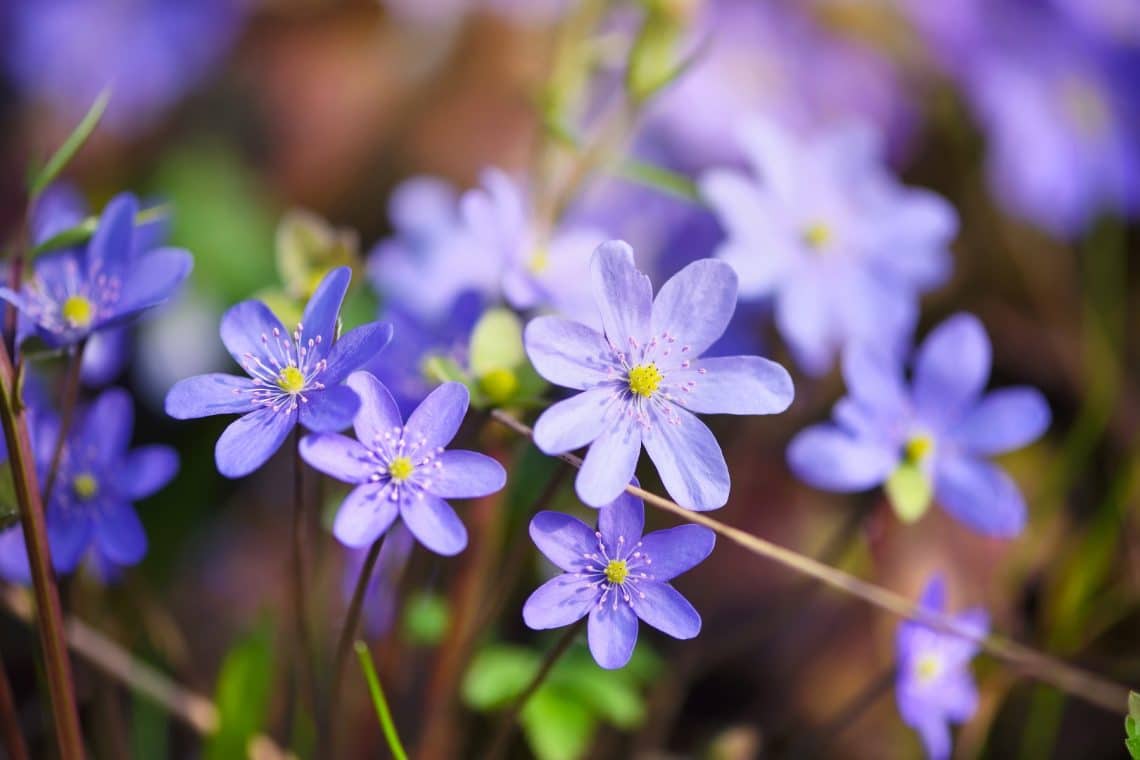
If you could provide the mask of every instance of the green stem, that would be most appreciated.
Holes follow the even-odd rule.
[[[407,760],[407,754],[400,739],[391,714],[367,645],[361,641],[357,640],[354,645],[363,672],[367,683],[380,724],[389,748],[395,760]]]

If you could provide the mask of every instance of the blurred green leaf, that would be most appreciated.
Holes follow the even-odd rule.
[[[541,689],[530,698],[520,714],[520,719],[526,739],[531,749],[540,760],[574,760],[585,756],[593,739],[597,722],[588,707],[573,697],[548,689]]]
[[[354,268],[354,279],[360,267],[359,237],[354,230],[334,227],[318,215],[304,209],[292,209],[281,218],[276,231],[276,265],[287,292],[295,298],[306,299],[312,295],[320,281],[331,269],[340,266],[348,266]]]
[[[463,698],[466,704],[476,710],[487,711],[503,707],[519,696],[535,676],[542,660],[535,651],[523,647],[510,645],[491,645],[479,651],[472,660],[464,678],[461,689]]]
[[[55,235],[32,248],[30,254],[32,258],[45,253],[86,243],[94,234],[98,227],[99,217],[95,216],[88,216],[77,225]],[[161,219],[169,214],[169,207],[164,204],[160,204],[140,211],[135,218],[135,225],[143,225]]]
[[[445,356],[431,356],[424,362],[423,371],[428,378],[439,383],[455,381],[470,385],[470,380],[465,372],[455,360]]]
[[[169,757],[169,720],[168,713],[154,701],[138,692],[132,694],[132,713],[130,729],[132,756],[138,758],[154,758]]]
[[[409,598],[404,608],[403,627],[405,636],[415,644],[430,646],[438,644],[444,637],[450,624],[450,613],[446,598],[438,594],[427,592],[419,592]]]
[[[1140,723],[1140,694],[1140,693],[1134,692],[1130,692],[1128,701],[1129,715],[1138,723]]]
[[[18,504],[14,488],[12,469],[9,463],[5,462],[0,468],[0,530],[4,530],[19,522]]]
[[[223,662],[217,683],[216,702],[220,716],[219,729],[206,744],[205,757],[209,760],[223,760],[246,756],[249,740],[259,732],[265,719],[273,677],[272,626],[263,623],[253,632],[238,642],[230,651]]]
[[[34,201],[58,176],[89,138],[103,116],[111,95],[110,89],[105,89],[97,97],[79,124],[50,158],[45,165],[30,183],[29,194]]]
[[[515,312],[502,308],[488,309],[477,322],[472,332],[469,350],[471,372],[477,377],[481,378],[485,375],[497,370],[514,370],[526,361],[522,337],[522,324]]]
[[[913,523],[923,516],[931,504],[933,493],[930,478],[918,465],[908,462],[899,466],[886,482],[885,488],[889,501],[900,520],[905,523]]]
[[[396,760],[407,760],[407,754],[400,739],[390,711],[375,667],[369,649],[364,642],[358,640],[353,644],[362,670],[366,680],[376,713],[390,751]]]
[[[640,725],[646,714],[646,708],[635,679],[622,670],[606,671],[591,661],[583,665],[569,664],[550,676],[549,688],[572,695],[581,703],[588,706],[593,713],[617,727],[628,730]]]

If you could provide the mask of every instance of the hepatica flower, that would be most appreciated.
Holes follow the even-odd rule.
[[[644,525],[643,502],[624,492],[613,503],[599,510],[597,531],[570,515],[549,511],[539,512],[531,521],[530,534],[538,549],[563,572],[542,585],[527,599],[523,611],[524,622],[533,629],[548,629],[569,625],[588,615],[588,645],[599,666],[610,669],[622,668],[630,659],[638,636],[638,619],[677,639],[692,639],[700,632],[701,620],[698,612],[668,581],[702,562],[714,548],[715,534],[702,526],[684,525],[642,536]]]
[[[723,334],[735,308],[737,278],[728,264],[710,259],[693,262],[669,280],[654,300],[649,279],[635,268],[632,249],[621,241],[611,241],[599,247],[591,260],[591,281],[604,332],[559,317],[547,316],[531,320],[524,333],[525,348],[536,370],[550,382],[583,392],[550,407],[535,423],[534,440],[546,454],[559,454],[590,444],[575,484],[579,496],[588,505],[599,506],[613,502],[632,479],[643,443],[671,496],[684,507],[701,510],[714,509],[727,503],[730,476],[717,440],[694,413],[765,414],[784,411],[794,398],[791,378],[781,365],[757,356],[702,358],[701,354]]]
[[[218,373],[195,376],[178,382],[166,395],[166,413],[181,420],[223,414],[241,414],[240,418],[228,426],[216,444],[215,457],[219,472],[232,479],[252,473],[269,459],[297,423],[315,432],[334,432],[348,427],[361,404],[356,395],[344,382],[348,375],[380,352],[391,339],[391,325],[375,322],[361,326],[336,339],[338,315],[351,275],[346,266],[328,272],[305,307],[301,322],[290,332],[262,302],[253,300],[236,304],[222,318],[220,333],[225,347],[249,377]]]
[[[977,710],[978,694],[968,665],[979,649],[975,641],[937,631],[916,621],[903,621],[898,629],[896,641],[898,668],[896,679],[896,695],[899,711],[904,722],[919,732],[930,760],[945,760],[951,756],[950,723],[960,724],[966,722]],[[944,613],[946,606],[945,582],[937,574],[928,583],[920,599],[920,606],[929,612]],[[973,608],[955,616],[955,620],[963,629],[973,632],[980,637],[987,633],[989,626],[988,616],[982,608]]]
[[[933,192],[900,186],[885,168],[879,136],[865,127],[848,124],[803,140],[768,123],[752,122],[739,135],[754,176],[732,169],[713,170],[701,177],[700,188],[722,223],[727,236],[714,255],[731,264],[740,278],[741,299],[773,299],[777,327],[803,370],[815,375],[828,371],[840,349],[854,341],[903,342],[916,322],[918,294],[942,284],[951,271],[949,244],[958,230],[954,208]]]
[[[493,458],[473,451],[444,449],[456,434],[469,406],[468,390],[460,383],[450,381],[437,388],[412,412],[405,423],[392,396],[380,382],[369,373],[357,372],[350,376],[347,383],[359,396],[362,405],[354,421],[357,440],[338,434],[311,435],[302,440],[301,455],[311,466],[341,481],[355,485],[338,512],[333,529],[334,535],[348,547],[364,547],[378,539],[399,516],[418,541],[432,551],[442,555],[455,555],[466,547],[468,533],[446,498],[477,498],[501,490],[507,477],[504,468]]]
[[[1050,412],[1044,397],[1032,387],[1011,387],[983,394],[990,373],[991,346],[982,324],[970,314],[957,314],[935,328],[918,349],[910,382],[904,378],[904,361],[856,346],[844,354],[843,371],[849,394],[834,407],[834,422],[810,427],[797,435],[788,449],[789,464],[799,477],[816,487],[840,492],[860,491],[884,483],[900,516],[911,521],[923,515],[933,496],[951,515],[983,534],[1009,538],[1020,533],[1026,521],[1026,505],[1014,481],[987,458],[1025,446],[1041,436],[1050,423]]]
[[[143,311],[165,302],[190,272],[194,260],[187,251],[171,248],[160,248],[144,253],[136,252],[135,237],[139,232],[133,223],[138,210],[137,200],[129,194],[121,194],[113,199],[104,210],[95,233],[86,248],[44,255],[37,260],[32,275],[17,293],[8,288],[0,288],[0,297],[14,305],[21,314],[21,337],[34,333],[53,347],[72,345],[101,330],[124,323]]]

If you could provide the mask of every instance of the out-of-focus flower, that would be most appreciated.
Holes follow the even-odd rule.
[[[1013,479],[986,458],[1022,447],[1039,438],[1050,424],[1050,409],[1040,392],[1028,387],[1011,387],[983,394],[991,369],[991,346],[982,324],[970,314],[957,314],[936,327],[917,350],[911,383],[905,382],[903,359],[859,345],[846,350],[842,367],[849,394],[833,410],[834,423],[809,427],[796,436],[788,450],[789,464],[800,478],[821,489],[844,492],[859,491],[885,483],[899,516],[911,521],[923,515],[933,496],[949,513],[975,530],[990,536],[1011,537],[1020,533],[1026,523],[1026,505]]]
[[[958,229],[956,213],[946,201],[930,191],[900,186],[882,163],[881,144],[871,130],[851,124],[802,140],[768,122],[751,122],[739,137],[756,177],[726,168],[709,172],[700,179],[701,192],[716,211],[728,236],[715,253],[737,270],[743,299],[774,298],[776,324],[804,371],[818,375],[828,370],[841,348],[858,340],[889,344],[903,341],[917,319],[917,294],[941,284],[952,270],[948,245]]]
[[[1135,46],[1140,45],[1140,4],[1132,0],[1053,0],[1053,4],[1091,35],[1099,37],[1102,42]]]
[[[691,639],[699,633],[702,622],[698,612],[668,581],[702,562],[713,550],[716,535],[702,526],[684,525],[642,536],[644,525],[643,502],[624,492],[614,502],[599,509],[596,531],[572,516],[550,511],[539,512],[530,522],[530,534],[538,549],[563,572],[536,589],[524,604],[523,619],[533,629],[556,628],[572,624],[588,614],[588,644],[595,661],[603,668],[614,669],[627,665],[636,644],[639,619],[676,639]]]
[[[383,5],[399,17],[408,21],[425,24],[437,24],[454,21],[470,13],[485,11],[518,23],[538,25],[554,22],[566,13],[574,4],[574,0],[382,0]]]
[[[133,502],[149,497],[165,486],[178,471],[178,456],[172,447],[152,445],[129,450],[134,415],[130,395],[120,388],[104,391],[82,414],[64,446],[46,512],[46,522],[53,563],[58,572],[73,572],[88,549],[92,547],[117,565],[134,565],[143,558],[147,547],[146,535],[133,506]],[[41,411],[36,417],[35,456],[41,481],[47,482],[59,434],[59,418]]]
[[[269,459],[297,423],[314,432],[334,432],[348,427],[361,404],[354,391],[343,383],[350,373],[372,359],[390,342],[392,325],[376,322],[360,326],[337,339],[338,314],[351,277],[348,267],[335,268],[324,279],[305,308],[302,320],[291,334],[260,301],[245,301],[231,308],[221,319],[221,339],[229,352],[248,374],[248,378],[216,372],[180,380],[166,395],[166,413],[181,420],[223,414],[243,415],[225,430],[217,443],[215,455],[219,472],[234,479],[252,473]]]
[[[980,649],[975,641],[939,632],[916,621],[905,621],[899,625],[896,640],[898,668],[896,679],[896,695],[898,708],[903,721],[919,733],[930,760],[947,760],[951,755],[952,744],[949,723],[963,724],[975,713],[978,703],[977,689],[969,668],[970,662]],[[928,581],[919,603],[921,608],[931,613],[944,613],[946,609],[945,582],[939,574]],[[989,617],[983,608],[972,608],[954,616],[955,621],[965,630],[982,637],[989,631]]]
[[[550,315],[529,322],[524,337],[527,353],[536,370],[550,382],[583,392],[548,408],[535,424],[534,441],[548,455],[590,446],[576,481],[577,494],[586,503],[596,507],[612,502],[632,479],[643,443],[671,496],[684,507],[701,510],[720,508],[728,500],[729,476],[723,455],[713,433],[693,414],[769,414],[785,410],[794,398],[791,378],[780,364],[755,356],[700,358],[704,351],[722,335],[735,309],[737,282],[730,266],[710,258],[692,263],[668,281],[654,300],[650,280],[635,267],[632,248],[619,240],[600,245],[591,261],[591,279],[605,334],[579,323]]]
[[[361,398],[361,408],[353,423],[358,440],[330,433],[307,436],[302,442],[301,455],[311,466],[339,480],[356,485],[339,510],[333,528],[334,535],[348,547],[364,547],[379,538],[399,516],[418,541],[433,552],[444,555],[456,555],[467,545],[467,530],[445,498],[480,498],[502,489],[507,475],[501,465],[491,457],[472,451],[444,449],[457,432],[468,408],[468,392],[461,383],[446,383],[432,392],[408,418],[406,425],[390,393],[374,376],[360,371],[350,376],[347,383]]]
[[[382,636],[390,630],[396,619],[398,610],[397,584],[414,546],[414,537],[404,525],[397,523],[388,533],[380,550],[372,575],[367,584],[362,611],[364,628],[370,637]],[[346,601],[351,598],[369,550],[365,546],[349,551],[343,586],[343,591]]]
[[[111,88],[113,94],[102,123],[119,135],[131,135],[145,129],[201,80],[232,43],[241,20],[240,5],[232,0],[143,0],[125,3],[118,0],[17,0],[9,11],[10,35],[6,36],[5,58],[13,83],[28,96],[44,102],[64,121],[78,120],[104,88]]]
[[[0,288],[0,297],[12,303],[21,313],[21,336],[36,335],[53,348],[72,345],[99,331],[125,323],[143,311],[165,302],[190,272],[194,261],[189,253],[181,249],[161,248],[139,255],[135,253],[135,218],[139,205],[132,195],[122,194],[113,199],[104,210],[94,235],[86,247],[79,251],[67,250],[43,255],[36,260],[34,272],[17,293],[8,288]]]

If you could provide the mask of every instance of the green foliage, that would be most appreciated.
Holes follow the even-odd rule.
[[[1128,703],[1129,713],[1125,719],[1126,738],[1125,745],[1130,755],[1133,760],[1140,760],[1140,694],[1130,691]]]
[[[10,463],[5,462],[0,467],[0,530],[4,530],[18,522],[19,518],[18,504],[15,492],[12,469]]]
[[[169,719],[167,711],[147,696],[135,692],[132,697],[130,736],[132,756],[138,758],[154,758],[169,757]]]
[[[95,216],[88,216],[75,226],[60,232],[32,248],[29,255],[33,258],[44,253],[84,244],[93,236],[98,227],[99,217]],[[158,205],[139,212],[135,218],[135,225],[145,224],[162,218],[168,215],[169,209],[164,205]]]
[[[397,760],[407,760],[407,754],[399,737],[393,720],[370,653],[367,646],[359,640],[354,643],[354,648],[357,654],[359,662],[368,686],[375,710],[391,754]]]
[[[340,266],[348,266],[354,268],[354,279],[360,268],[359,238],[355,230],[335,228],[320,216],[306,210],[294,209],[284,215],[278,225],[276,233],[276,265],[287,292],[298,299],[307,299],[312,295],[320,281],[329,270]]]
[[[29,196],[34,200],[53,182],[86,142],[97,126],[105,111],[111,95],[110,89],[101,92],[78,125],[29,183]]]
[[[409,598],[404,609],[403,622],[403,631],[406,638],[413,643],[426,646],[434,646],[442,641],[450,624],[450,613],[446,598],[438,594],[427,592],[418,592]]]
[[[626,87],[632,102],[641,104],[676,80],[685,70],[689,64],[679,56],[688,14],[693,3],[682,0],[643,0],[646,11],[642,25],[634,42],[626,75]]]
[[[260,731],[266,716],[273,677],[272,626],[263,623],[253,632],[238,642],[230,651],[223,662],[216,689],[216,702],[220,717],[219,729],[209,740],[205,749],[205,760],[223,760],[246,756],[249,740]]]
[[[893,508],[900,520],[905,523],[913,523],[923,516],[931,504],[933,494],[932,485],[929,477],[918,465],[908,462],[899,466],[887,481],[885,487],[886,493]]]

